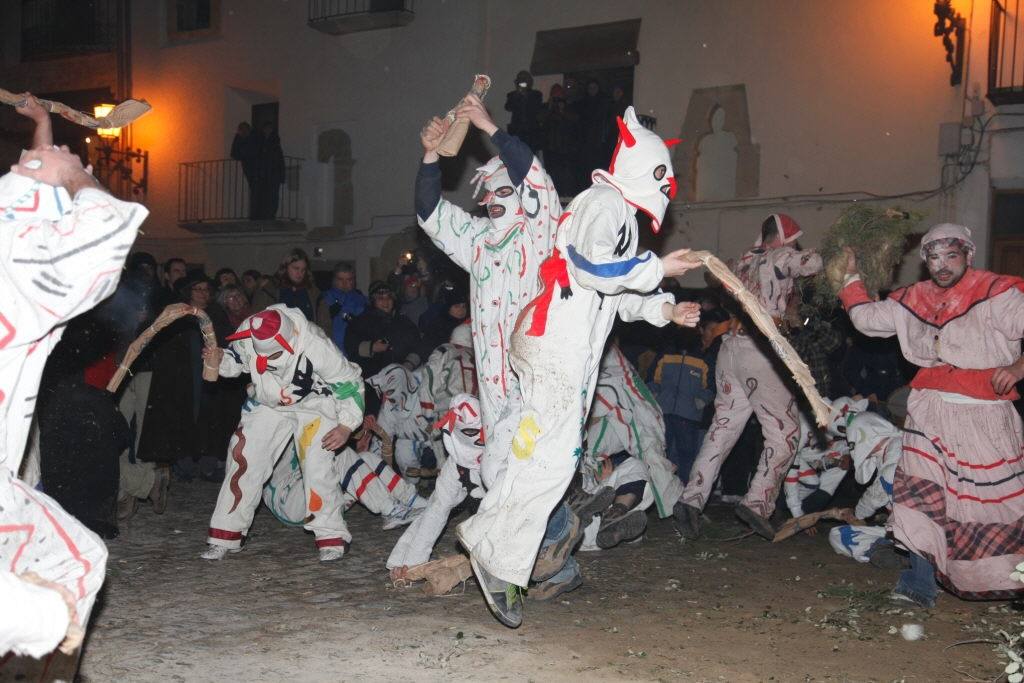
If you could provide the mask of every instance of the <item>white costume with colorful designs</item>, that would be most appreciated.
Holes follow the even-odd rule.
[[[362,423],[363,389],[359,367],[346,359],[319,327],[308,322],[300,310],[278,304],[248,318],[234,335],[220,365],[220,375],[233,378],[247,372],[251,374],[250,398],[243,407],[240,423],[229,444],[225,477],[210,524],[208,543],[238,549],[252,521],[266,481],[290,439],[294,439],[303,473],[308,514],[302,526],[315,534],[317,548],[344,546],[352,539],[342,517],[344,501],[335,470],[335,453],[324,448],[321,441],[338,424],[354,431]]]
[[[61,337],[65,322],[95,306],[115,290],[126,256],[148,211],[140,205],[120,201],[97,189],[83,189],[72,199],[64,189],[43,184],[11,172],[0,179],[0,343],[0,679],[3,675],[3,655],[8,651],[39,657],[53,650],[63,638],[71,617],[57,592],[28,584],[15,576],[32,571],[44,580],[62,585],[74,595],[78,622],[84,626],[104,577],[107,551],[100,539],[65,512],[52,498],[31,489],[16,478],[31,428],[40,378],[47,358]]]
[[[626,113],[611,173],[595,169],[593,186],[576,197],[561,217],[553,255],[539,268],[544,290],[523,310],[511,339],[510,362],[521,383],[523,407],[505,472],[487,492],[476,515],[458,527],[461,542],[484,569],[497,578],[524,587],[529,580],[550,513],[562,498],[582,455],[582,434],[594,395],[605,343],[617,317],[627,321],[643,319],[660,326],[667,324],[662,307],[675,302],[671,294],[644,295],[657,288],[663,277],[662,261],[650,251],[638,256],[637,208],[651,215],[653,229],[659,229],[674,183],[669,152],[663,140],[640,125],[631,107]],[[505,437],[498,433],[496,449],[505,450]]]

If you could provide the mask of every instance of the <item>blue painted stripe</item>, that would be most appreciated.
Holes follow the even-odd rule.
[[[350,467],[342,480],[341,487],[344,491],[347,491],[349,484],[359,467],[364,464],[363,458],[358,458]]]
[[[627,274],[637,266],[649,261],[652,255],[650,251],[646,252],[642,258],[638,256],[627,260],[604,263],[593,263],[578,252],[570,244],[567,248],[570,259],[576,267],[596,277],[609,278],[621,277]]]

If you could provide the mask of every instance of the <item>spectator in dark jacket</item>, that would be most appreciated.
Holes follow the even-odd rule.
[[[344,351],[346,331],[350,322],[366,310],[368,303],[367,298],[356,287],[356,277],[354,267],[340,262],[334,269],[332,287],[323,294],[318,315],[325,316],[320,322],[339,349]]]
[[[308,320],[315,323],[319,322],[316,310],[321,295],[313,282],[308,255],[301,249],[297,248],[290,251],[280,264],[274,282],[258,287],[252,298],[252,308],[254,312],[259,312],[271,305],[278,303],[300,309]],[[331,330],[324,330],[329,335]]]
[[[507,130],[509,134],[517,136],[524,142],[537,154],[541,149],[542,141],[540,120],[543,114],[543,103],[540,91],[533,89],[533,79],[529,72],[523,70],[518,73],[515,80],[515,89],[507,94],[506,98],[505,109],[511,113],[511,118]]]
[[[353,320],[347,329],[345,340],[345,356],[360,365],[364,377],[370,377],[390,363],[405,363],[411,370],[421,363],[419,352],[421,340],[415,324],[406,317],[397,312],[395,295],[385,282],[375,282],[370,289],[370,307],[361,315]]]
[[[423,347],[422,357],[427,358],[440,344],[448,342],[455,327],[465,321],[468,315],[468,296],[463,288],[450,283],[446,283],[440,287],[439,301],[431,306],[419,319],[419,328],[423,338]]]

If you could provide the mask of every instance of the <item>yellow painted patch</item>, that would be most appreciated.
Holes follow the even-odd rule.
[[[320,426],[321,422],[321,418],[317,418],[304,427],[300,436],[298,446],[298,457],[300,463],[304,462],[307,451]]]
[[[310,490],[309,511],[312,512],[317,512],[321,510],[323,505],[322,499],[314,490]]]
[[[512,451],[516,458],[520,460],[525,460],[531,457],[535,449],[537,438],[541,435],[541,430],[533,415],[527,415],[522,418],[512,443]]]

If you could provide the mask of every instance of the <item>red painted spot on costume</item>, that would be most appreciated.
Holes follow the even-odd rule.
[[[309,510],[312,512],[317,512],[321,510],[323,506],[323,502],[321,497],[314,490],[310,490]]]

